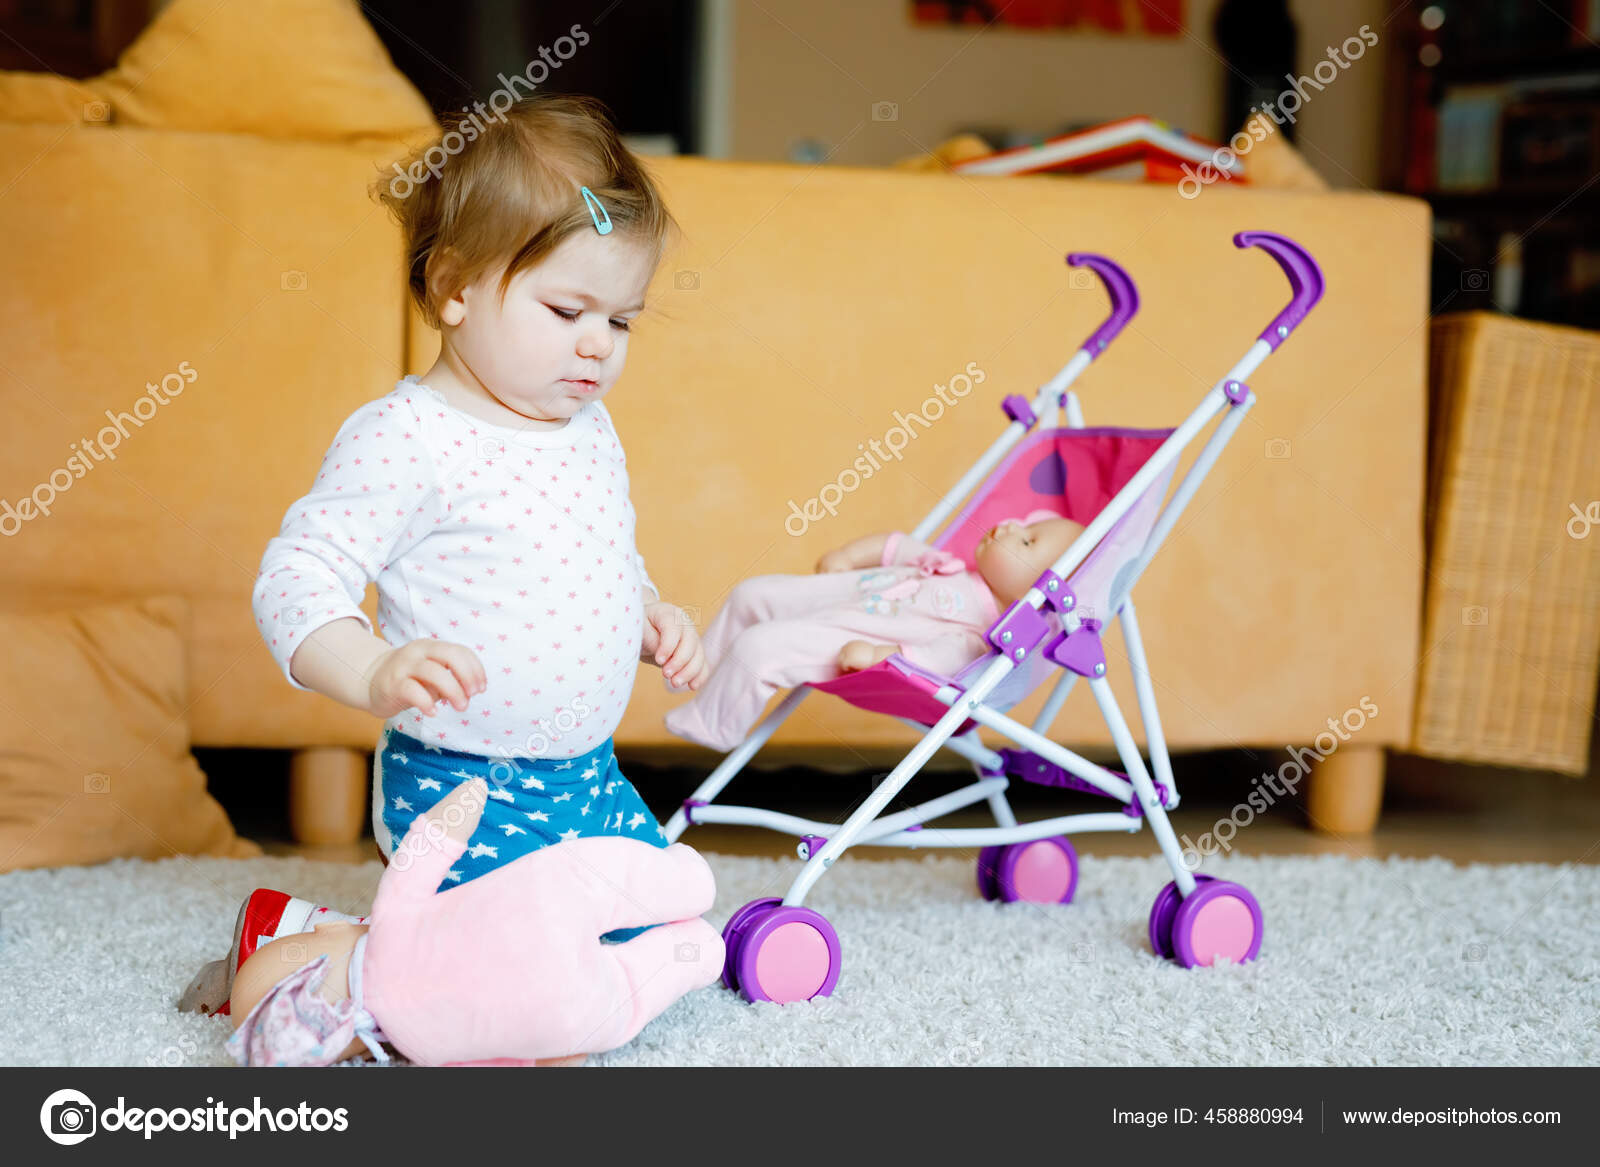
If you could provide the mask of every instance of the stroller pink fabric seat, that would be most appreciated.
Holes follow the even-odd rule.
[[[1014,449],[931,545],[958,556],[973,571],[973,552],[982,535],[1006,518],[1045,509],[1087,527],[1174,431],[1062,427],[1036,431]],[[949,709],[933,695],[948,684],[962,689],[986,667],[989,656],[979,658],[954,677],[944,677],[897,654],[874,666],[809,686],[864,709],[933,726]],[[1166,494],[1174,467],[1168,466],[1066,581],[1077,598],[1079,615],[1109,623],[1127,593],[1116,585],[1125,571],[1137,569],[1137,561]],[[1036,656],[1008,676],[989,698],[989,705],[1006,710],[1025,698],[1053,667],[1043,656]],[[964,734],[975,724],[968,719],[955,732]],[[1052,623],[1052,633],[1060,631],[1059,620]]]

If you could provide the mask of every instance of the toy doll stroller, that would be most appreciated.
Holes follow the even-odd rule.
[[[911,534],[959,557],[970,567],[979,537],[1005,517],[1044,508],[1084,525],[1083,533],[986,632],[992,650],[954,676],[941,676],[896,655],[868,669],[794,689],[708,776],[665,825],[667,840],[674,843],[690,823],[747,823],[799,836],[803,865],[785,897],[760,898],[738,909],[725,926],[724,983],[751,1001],[790,1002],[832,993],[842,966],[836,930],[803,900],[821,875],[852,845],[980,847],[976,884],[986,900],[1066,903],[1074,896],[1079,866],[1070,833],[1138,829],[1147,821],[1174,877],[1153,900],[1147,928],[1154,952],[1188,967],[1256,958],[1264,927],[1257,900],[1242,885],[1190,872],[1166,814],[1179,803],[1130,592],[1256,399],[1245,380],[1284,341],[1322,296],[1324,281],[1316,261],[1295,241],[1268,232],[1240,232],[1234,243],[1267,251],[1288,275],[1293,298],[1182,424],[1168,431],[1086,426],[1071,385],[1131,319],[1140,305],[1135,285],[1119,265],[1100,255],[1071,254],[1066,262],[1094,270],[1108,289],[1112,314],[1031,401],[1013,394],[1002,403],[1010,424]],[[924,730],[924,736],[843,824],[827,824],[753,807],[712,805],[713,800],[813,688]],[[1123,771],[1101,767],[1045,736],[1078,678],[1085,678],[1112,737]],[[1124,805],[1117,811],[1060,816],[1019,825],[1003,794],[1012,778],[1108,796]],[[970,759],[978,777],[972,785],[880,819],[879,813],[940,747]],[[1119,620],[1151,760],[1148,769],[1110,687],[1101,636]],[[998,824],[994,828],[923,830],[925,823],[986,799]],[[1166,498],[1179,454],[1219,414],[1224,414],[1170,498]],[[1052,676],[1056,685],[1030,728],[1006,714]],[[981,743],[977,726],[994,729],[1018,745],[996,751]],[[965,506],[934,540],[928,538],[965,500]]]

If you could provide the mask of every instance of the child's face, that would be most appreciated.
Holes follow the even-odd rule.
[[[1006,607],[1022,597],[1044,571],[1048,569],[1084,530],[1080,524],[1064,518],[1052,518],[1025,525],[1015,520],[1003,522],[984,535],[974,551],[975,564],[999,603]]]
[[[470,373],[506,407],[534,419],[556,421],[568,418],[588,402],[603,398],[623,371],[627,352],[628,326],[643,308],[645,290],[653,273],[652,253],[636,240],[618,233],[606,236],[588,230],[569,237],[541,263],[518,274],[508,286],[502,303],[497,290],[501,272],[492,272],[461,291],[441,312],[449,343]]]

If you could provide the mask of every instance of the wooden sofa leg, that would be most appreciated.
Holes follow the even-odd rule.
[[[309,845],[348,844],[359,841],[370,810],[370,765],[365,751],[346,747],[317,747],[298,750],[292,754],[290,765],[289,815],[292,834],[296,842]]]
[[[1306,800],[1306,809],[1312,828],[1323,833],[1346,834],[1369,834],[1375,827],[1380,813],[1384,783],[1385,755],[1381,746],[1343,745],[1316,765],[1309,778]]]

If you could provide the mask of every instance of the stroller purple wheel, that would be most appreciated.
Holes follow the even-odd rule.
[[[1171,937],[1172,957],[1186,968],[1212,965],[1219,956],[1238,964],[1251,961],[1258,955],[1263,933],[1262,913],[1254,897],[1244,886],[1229,881],[1212,879],[1198,886],[1194,892],[1179,903],[1173,915]]]
[[[810,908],[778,905],[746,925],[727,955],[734,964],[739,990],[748,1002],[769,1001],[782,1004],[830,995],[837,982],[841,966],[841,950],[835,930],[824,917]]]
[[[995,896],[1004,902],[1067,903],[1072,899],[1078,878],[1078,860],[1075,849],[1066,836],[1057,836],[1001,847],[993,863]],[[983,860],[980,856],[980,879]]]
[[[1181,899],[1176,882],[1172,881],[1163,888],[1154,901],[1149,917],[1148,934],[1152,949],[1157,955],[1165,959],[1173,959],[1172,936],[1172,924]],[[1212,882],[1216,877],[1197,873],[1193,876],[1197,883]]]
[[[724,969],[721,978],[724,985],[731,990],[739,991],[736,956],[743,935],[754,921],[773,907],[782,903],[781,897],[765,897],[748,903],[735,911],[723,928],[722,935],[725,947]]]

